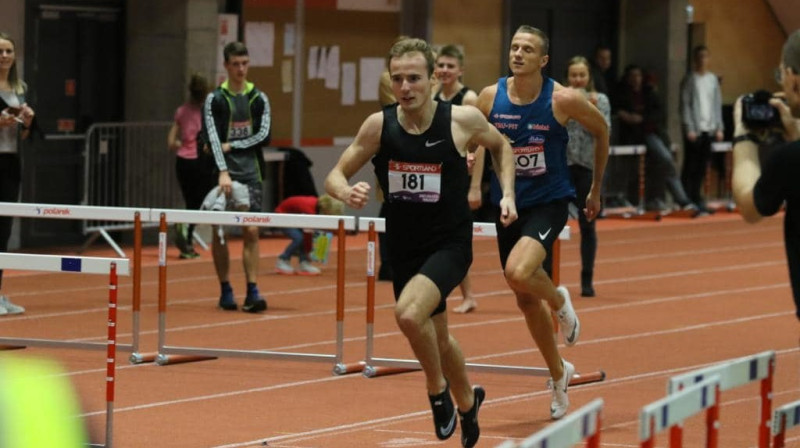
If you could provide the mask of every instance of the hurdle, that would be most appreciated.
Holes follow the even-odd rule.
[[[11,269],[54,272],[90,274],[109,274],[109,287],[107,333],[107,343],[96,344],[28,338],[0,338],[0,342],[18,345],[22,344],[30,346],[65,348],[92,349],[106,349],[106,428],[105,447],[109,448],[113,447],[113,414],[114,406],[117,344],[116,339],[118,291],[118,275],[129,276],[129,260],[124,259],[93,257],[70,257],[51,255],[17,254],[0,253],[0,269]]]
[[[662,219],[662,214],[656,211],[645,211],[645,158],[647,150],[646,145],[614,145],[609,147],[609,156],[636,156],[638,161],[637,170],[637,179],[638,203],[632,211],[629,207],[622,207],[619,209],[605,209],[601,214],[601,218],[615,218],[658,221]]]
[[[792,428],[800,426],[800,400],[784,405],[776,409],[774,415],[772,428],[773,442],[773,448],[783,448],[785,445],[785,432]]]
[[[135,242],[132,275],[133,296],[132,301],[132,344],[116,344],[118,350],[131,352],[131,361],[139,358],[139,346],[141,295],[141,222],[150,217],[150,210],[146,208],[116,208],[54,204],[22,203],[0,202],[0,216],[34,218],[87,220],[100,219],[108,221],[126,221],[134,223],[135,235]],[[0,344],[8,345],[0,349],[24,348],[25,345],[56,348],[74,348],[92,350],[102,350],[106,343],[79,342],[73,342],[38,339],[0,338]],[[87,257],[61,257],[65,259],[81,260]],[[101,259],[99,260],[116,260],[116,259]],[[127,263],[125,270],[127,276]]]
[[[341,373],[351,373],[362,369],[362,375],[368,378],[412,371],[421,370],[420,363],[416,360],[374,357],[374,320],[375,298],[375,249],[378,232],[385,232],[385,222],[384,218],[362,217],[359,221],[359,228],[368,228],[367,273],[367,281],[366,352],[364,360],[358,363],[347,365]],[[541,377],[550,378],[550,371],[545,368],[474,363],[466,363],[467,370],[477,372],[511,374],[523,374]],[[569,384],[576,385],[602,381],[606,378],[603,370],[583,375],[575,374]],[[570,229],[566,225],[553,247],[553,280],[557,285],[558,259],[557,255],[560,251],[560,240],[569,239]],[[473,236],[496,236],[496,229],[494,223],[473,223]]]
[[[157,364],[162,366],[184,362],[189,362],[213,359],[219,357],[327,362],[333,361],[333,371],[342,370],[344,335],[344,291],[345,269],[345,243],[347,231],[354,231],[356,227],[356,218],[351,216],[336,216],[215,211],[204,211],[161,209],[152,209],[151,217],[159,216],[159,275],[158,352],[155,360]],[[166,277],[167,264],[166,260],[167,222],[177,222],[226,226],[236,226],[251,225],[261,227],[300,228],[310,228],[336,231],[338,248],[337,259],[336,294],[336,354],[286,352],[262,350],[243,350],[166,345],[167,282]]]
[[[640,411],[639,432],[639,438],[642,448],[654,448],[657,433],[680,424],[688,418],[706,409],[706,426],[707,430],[706,443],[706,448],[716,448],[718,444],[718,429],[719,409],[720,379],[719,375],[713,375],[686,387],[682,390],[647,405]],[[676,440],[671,438],[669,448],[679,448],[683,446],[681,438]]]
[[[518,443],[509,440],[495,448],[569,448],[585,440],[587,448],[600,448],[601,420],[602,409],[604,403],[602,399],[596,399],[583,406],[561,420],[549,426]]]
[[[775,367],[776,355],[775,351],[766,351],[756,354],[727,361],[705,368],[692,371],[670,378],[668,385],[668,394],[673,394],[692,384],[717,375],[720,379],[720,391],[724,392],[760,380],[760,416],[758,432],[759,448],[769,448],[770,426],[773,380]],[[670,438],[679,440],[682,436],[682,429],[678,424],[670,429]]]

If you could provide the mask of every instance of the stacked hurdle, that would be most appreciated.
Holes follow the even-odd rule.
[[[601,416],[603,405],[603,399],[596,399],[573,412],[569,415],[518,443],[507,441],[495,448],[569,448],[585,440],[587,448],[600,448]]]
[[[374,377],[418,370],[421,368],[418,360],[374,357],[373,353],[374,347],[375,273],[375,260],[377,237],[377,232],[385,232],[385,220],[381,218],[359,218],[359,228],[368,227],[367,275],[366,352],[364,360],[358,363],[346,365],[338,373],[351,373],[359,371],[366,377]],[[511,374],[524,374],[546,378],[550,378],[550,372],[548,368],[471,363],[466,363],[466,370],[477,372]],[[565,227],[560,234],[553,247],[553,282],[557,285],[559,280],[558,257],[560,250],[560,240],[569,238],[570,231],[569,227]],[[603,381],[606,374],[601,370],[583,375],[575,374],[569,384],[573,386],[581,384]],[[495,224],[491,223],[473,223],[473,236],[496,236]]]
[[[772,427],[773,443],[773,448],[783,448],[785,445],[785,432],[792,428],[800,426],[800,400],[782,406],[775,410]]]
[[[760,388],[761,408],[758,432],[759,448],[769,448],[769,433],[770,429],[769,422],[771,411],[773,379],[774,375],[776,355],[774,351],[766,351],[761,353],[728,361],[705,368],[685,373],[671,378],[668,384],[668,394],[673,394],[693,383],[697,383],[708,377],[715,376],[720,376],[720,390],[724,392],[756,381],[760,381]],[[677,426],[671,430],[671,438],[678,439],[682,436],[682,429]]]
[[[106,422],[105,447],[109,448],[113,447],[113,416],[115,392],[116,368],[116,339],[117,317],[118,275],[129,276],[129,261],[125,259],[90,257],[66,257],[49,255],[12,254],[0,253],[0,269],[11,269],[88,274],[109,274],[109,288],[107,334],[107,342],[103,345],[106,351]],[[16,344],[23,344],[50,347],[90,348],[74,342],[33,339],[0,338],[0,341]]]
[[[654,448],[657,433],[679,425],[688,418],[706,409],[706,423],[707,431],[706,448],[716,448],[718,444],[718,429],[720,386],[720,378],[718,374],[706,378],[673,394],[645,406],[640,413],[639,438],[642,448]],[[670,438],[670,448],[682,448],[682,439],[674,439]]]

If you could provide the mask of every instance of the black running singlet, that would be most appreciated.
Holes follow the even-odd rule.
[[[380,149],[372,161],[378,181],[384,193],[386,213],[386,234],[392,256],[404,257],[427,253],[449,242],[471,242],[472,222],[467,197],[469,183],[465,158],[456,150],[451,131],[451,104],[437,101],[437,107],[430,128],[418,136],[410,134],[403,129],[398,120],[396,104],[383,109],[384,115]]]

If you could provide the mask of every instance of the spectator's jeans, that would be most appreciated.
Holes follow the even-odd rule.
[[[288,260],[294,255],[298,256],[301,262],[305,261],[309,261],[308,255],[304,249],[304,234],[302,229],[292,228],[283,228],[283,233],[289,237],[291,241],[279,258],[286,260]]]
[[[679,206],[684,206],[691,203],[685,192],[678,176],[671,152],[664,142],[658,135],[652,133],[646,135],[645,142],[647,149],[646,159],[647,163],[646,196],[648,201],[658,199],[662,196],[664,185],[668,189],[674,200]]]

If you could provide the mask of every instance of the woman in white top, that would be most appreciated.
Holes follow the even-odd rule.
[[[0,202],[14,202],[18,200],[21,178],[21,166],[19,153],[21,142],[29,136],[34,114],[33,109],[25,103],[26,85],[17,75],[15,44],[8,34],[0,32]],[[7,252],[13,219],[11,217],[0,217],[0,252]],[[24,308],[10,302],[6,296],[0,294],[0,315],[17,314],[25,312]],[[0,270],[0,288],[2,285],[2,270]]]

